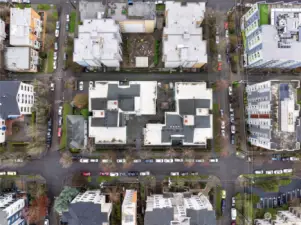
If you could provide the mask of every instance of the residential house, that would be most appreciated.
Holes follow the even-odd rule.
[[[25,201],[22,197],[18,199],[14,193],[8,193],[6,194],[2,194],[0,197],[0,224],[3,225],[25,225],[26,221],[24,217],[23,216],[23,212],[25,205]]]
[[[122,205],[122,225],[136,225],[137,223],[137,191],[135,190],[126,190],[126,191]]]

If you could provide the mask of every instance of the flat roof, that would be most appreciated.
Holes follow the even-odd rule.
[[[7,47],[5,53],[5,67],[9,70],[29,70],[30,68],[30,52],[31,48],[29,47]]]

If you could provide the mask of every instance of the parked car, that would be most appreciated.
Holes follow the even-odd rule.
[[[234,117],[234,113],[231,113],[230,116],[230,122],[233,123],[234,123],[235,119]]]
[[[57,133],[58,137],[61,137],[61,127],[59,127],[58,130],[58,135]]]
[[[78,161],[83,157],[80,155],[73,155],[72,158],[73,161]]]
[[[273,154],[272,156],[272,160],[275,161],[281,160],[281,154]]]
[[[222,118],[224,114],[224,113],[223,109],[220,109],[220,114]]]
[[[216,44],[219,44],[219,37],[220,36],[216,35]]]
[[[69,24],[67,22],[65,28],[68,33],[69,30]]]
[[[179,176],[179,172],[172,172],[171,171],[170,176]]]
[[[232,207],[235,207],[235,201],[236,203],[235,198],[235,197],[232,197]]]
[[[102,159],[102,163],[112,163],[112,160],[110,159]]]
[[[94,84],[94,82],[92,81],[89,82],[89,87],[90,89],[93,88]]]
[[[228,28],[228,22],[224,22],[224,29],[227,30]]]
[[[227,29],[225,32],[225,38],[228,39],[229,37],[229,31]]]
[[[98,163],[99,160],[97,159],[90,159],[90,162],[93,163]]]
[[[49,225],[49,219],[46,218],[44,221],[44,225]]]
[[[164,159],[164,163],[173,163],[173,159]]]
[[[100,172],[99,175],[102,176],[110,176],[110,173],[108,172]]]
[[[112,177],[116,177],[120,175],[119,174],[118,172],[110,172],[110,176]]]
[[[57,37],[58,39],[59,35],[59,30],[57,28],[55,31],[55,37]]]
[[[272,175],[274,173],[273,170],[267,170],[265,173],[269,175]]]
[[[150,174],[150,172],[148,171],[143,171],[145,172],[140,172],[140,176],[149,176]]]
[[[194,163],[195,161],[195,160],[191,158],[188,158],[184,159],[184,162],[189,163]]]
[[[119,172],[119,176],[127,176],[127,173],[125,172]]]
[[[165,161],[162,159],[155,159],[155,162],[158,163],[163,163]]]
[[[66,14],[66,21],[69,22],[70,20],[69,14]]]
[[[60,22],[58,21],[56,21],[56,29],[59,29],[60,27]]]
[[[222,69],[222,62],[218,62],[218,68],[217,66],[218,71],[221,71]]]
[[[221,129],[225,129],[225,121],[222,120],[221,123]]]
[[[222,61],[221,54],[218,54],[218,61]]]
[[[218,158],[212,158],[208,161],[212,162],[216,162],[217,163],[218,162]]]
[[[13,176],[17,175],[17,172],[15,171],[8,171],[5,173],[9,176]]]
[[[140,159],[135,159],[134,158],[133,163],[141,163],[143,161]]]
[[[183,162],[184,160],[180,158],[176,158],[175,157],[174,162]]]
[[[54,44],[54,50],[57,51],[58,49],[58,43],[56,41]]]
[[[284,161],[290,161],[290,157],[282,157],[281,160]]]
[[[50,86],[50,90],[53,91],[54,91],[54,83],[51,83]]]
[[[62,114],[63,106],[59,106],[58,111],[58,115],[61,116]]]
[[[290,157],[290,161],[298,161],[300,159],[297,157]]]
[[[200,174],[197,172],[191,172],[190,174],[193,176],[198,176]]]
[[[232,87],[233,86],[229,86],[228,91],[230,96],[231,95],[232,95],[233,92]]]
[[[147,163],[154,163],[154,159],[145,159],[144,162]]]
[[[235,134],[235,125],[231,125],[231,133],[234,134]]]
[[[222,192],[221,196],[222,194],[222,199],[226,199],[226,191],[224,190],[222,190],[221,194]]]
[[[231,220],[234,221],[236,220],[237,212],[235,208],[231,208]]]
[[[0,174],[0,176],[5,176],[6,174],[6,172],[5,171],[1,171]]]
[[[66,52],[64,52],[63,59],[64,61],[68,59],[67,58],[68,56]]]
[[[139,172],[137,171],[130,171],[126,174],[129,174],[127,175],[131,177],[138,176],[139,176]]]
[[[188,176],[189,174],[189,172],[180,172],[180,176]]]
[[[54,70],[57,69],[57,62],[55,60],[53,63],[53,68]]]
[[[264,171],[262,170],[255,170],[254,173],[257,174],[264,174]]]
[[[221,200],[222,210],[222,214],[224,214],[226,207],[226,203],[225,199],[223,199]]]
[[[222,129],[221,132],[221,134],[224,138],[225,136],[225,130]]]
[[[25,161],[23,159],[19,158],[15,159],[14,158],[14,162],[19,163],[23,163]]]
[[[283,169],[283,173],[292,173],[293,171],[293,169],[289,168],[291,169]]]
[[[203,159],[195,159],[196,164],[197,163],[201,163],[206,161]]]
[[[79,90],[82,91],[83,91],[84,87],[83,81],[80,81],[79,84]]]
[[[91,176],[91,173],[89,172],[82,172],[81,174],[84,176]]]
[[[126,163],[126,159],[117,159],[116,162],[119,163]]]
[[[89,159],[87,158],[82,158],[78,161],[81,163],[89,163]]]
[[[234,145],[235,143],[235,135],[231,135],[231,144]]]
[[[62,122],[63,120],[62,116],[59,116],[58,121],[58,125],[61,126],[62,126]]]

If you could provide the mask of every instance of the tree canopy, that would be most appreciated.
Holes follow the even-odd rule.
[[[85,108],[88,106],[88,95],[86,94],[80,93],[76,95],[75,96],[73,100],[75,106],[80,109]]]
[[[64,187],[64,188],[60,194],[56,199],[54,205],[55,210],[60,214],[66,211],[68,211],[68,208],[71,201],[76,197],[79,192],[76,188],[68,187]]]

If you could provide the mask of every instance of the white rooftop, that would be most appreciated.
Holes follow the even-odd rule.
[[[30,45],[30,41],[29,37],[30,33],[29,29],[31,22],[31,8],[20,9],[18,8],[11,8],[10,11],[10,44],[13,45]]]
[[[7,47],[5,53],[5,67],[9,70],[26,70],[30,69],[30,52],[31,48],[29,47]]]

